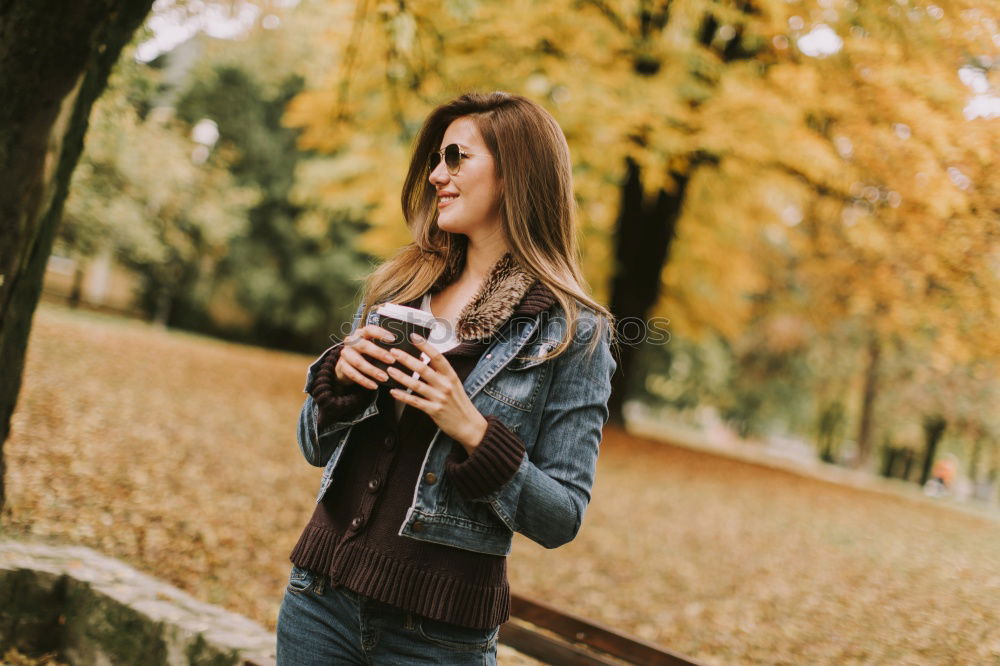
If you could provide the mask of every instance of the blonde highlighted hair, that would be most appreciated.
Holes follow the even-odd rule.
[[[554,357],[566,350],[577,331],[580,303],[596,313],[599,325],[608,325],[609,340],[614,341],[613,314],[590,297],[580,266],[570,152],[559,123],[543,107],[524,97],[504,92],[468,93],[439,106],[429,115],[416,140],[401,196],[402,210],[414,240],[377,267],[364,282],[365,306],[361,321],[366,321],[369,311],[376,305],[391,300],[402,303],[421,296],[442,279],[454,279],[465,249],[466,237],[441,230],[437,224],[436,190],[427,178],[427,155],[437,150],[447,128],[456,118],[471,117],[492,154],[499,184],[501,223],[511,256],[522,268],[543,282],[554,293],[567,321],[568,335],[547,357]],[[591,350],[601,339],[599,328],[591,337]]]

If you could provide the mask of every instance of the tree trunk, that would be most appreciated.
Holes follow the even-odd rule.
[[[84,264],[81,258],[78,257],[74,259],[73,277],[68,303],[71,308],[78,308],[82,299],[83,280],[85,272],[84,268]]]
[[[911,449],[906,449],[904,456],[904,466],[899,478],[906,480],[910,480],[912,466],[914,459],[914,451]]]
[[[881,475],[886,478],[893,478],[895,474],[896,463],[901,453],[900,449],[887,444],[883,448],[883,464],[881,472]]]
[[[0,225],[0,427],[0,508],[5,500],[3,449],[18,396],[32,317],[40,296],[42,280],[73,170],[79,158],[92,104],[106,87],[108,75],[121,52],[150,9],[153,0],[75,0],[69,3],[52,0],[0,0]]]
[[[926,418],[924,423],[925,441],[925,451],[919,484],[922,486],[927,482],[930,476],[938,445],[946,427],[946,420],[938,415]]]
[[[171,292],[172,288],[162,283],[158,288],[154,315],[152,324],[160,328],[166,328],[168,324],[173,300]]]
[[[836,463],[836,444],[842,430],[844,417],[843,403],[838,399],[825,404],[821,410],[817,428],[821,461],[829,463]]]
[[[868,365],[866,370],[864,390],[862,395],[861,414],[857,440],[857,456],[854,462],[854,467],[860,467],[866,464],[869,458],[871,449],[871,435],[874,411],[874,406],[877,390],[877,381],[880,358],[880,345],[876,335],[872,334],[869,340],[868,349]]]
[[[609,402],[609,420],[620,425],[624,423],[623,406],[633,374],[633,363],[640,341],[630,339],[639,331],[644,331],[647,314],[659,298],[662,271],[669,255],[670,247],[676,235],[676,227],[690,174],[673,174],[679,188],[671,194],[661,189],[654,201],[647,201],[643,195],[642,176],[639,165],[629,157],[626,161],[626,177],[622,187],[621,207],[615,230],[615,270],[612,280],[609,308],[617,320],[616,330],[621,339],[616,356],[618,367],[612,381],[612,393]]]
[[[981,477],[979,469],[983,442],[985,438],[981,436],[975,439],[968,466],[968,477],[975,483],[979,482]]]

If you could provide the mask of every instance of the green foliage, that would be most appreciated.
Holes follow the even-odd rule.
[[[316,349],[328,345],[336,321],[348,320],[356,300],[355,284],[367,267],[365,257],[353,250],[353,237],[364,229],[364,223],[341,211],[324,209],[308,198],[296,200],[295,182],[310,156],[296,147],[297,131],[282,126],[280,122],[287,101],[302,89],[302,77],[293,74],[279,83],[273,96],[247,71],[227,63],[196,79],[178,101],[178,115],[191,125],[206,117],[218,124],[220,148],[233,154],[232,174],[238,181],[261,192],[261,200],[249,210],[247,231],[232,240],[219,274],[233,284],[236,301],[253,317],[254,339],[263,344],[291,349]]]
[[[283,348],[314,351],[327,346],[354,309],[356,285],[370,264],[367,256],[356,251],[354,237],[367,227],[360,216],[322,205],[311,189],[295,185],[303,172],[307,180],[324,166],[297,146],[298,131],[280,124],[286,103],[303,88],[303,76],[286,70],[278,80],[270,69],[253,65],[267,55],[251,47],[239,63],[209,39],[207,52],[187,75],[188,85],[172,95],[161,71],[133,60],[135,44],[150,36],[142,33],[118,64],[107,91],[94,110],[85,154],[76,173],[61,233],[62,250],[83,260],[110,246],[120,262],[145,278],[137,299],[146,312],[168,324]],[[248,323],[243,331],[216,324],[208,309],[227,293]],[[206,118],[215,123],[220,136],[210,152],[191,139],[192,127]],[[176,97],[176,109],[153,108]],[[259,70],[270,72],[264,81],[250,74]],[[257,32],[253,40],[266,41],[267,35]]]
[[[221,259],[229,242],[244,229],[246,212],[258,196],[254,189],[241,186],[232,179],[224,159],[198,163],[194,156],[197,145],[189,136],[189,128],[161,110],[148,112],[157,83],[154,72],[133,60],[134,44],[123,55],[105,94],[95,105],[83,155],[73,177],[60,236],[63,245],[82,261],[104,246],[111,247],[120,261],[145,277],[145,288],[138,298],[150,315],[167,322],[175,299],[183,309],[202,311],[211,297],[211,269]]]
[[[736,347],[717,337],[695,341],[674,336],[666,347],[648,346],[643,348],[637,366],[645,370],[645,382],[635,382],[635,396],[657,407],[666,407],[683,417],[697,420],[694,411],[700,406],[713,405],[728,424],[743,437],[755,437],[774,431],[808,432],[810,428],[815,399],[812,394],[801,389],[817,376],[809,364],[804,349],[774,350],[765,345],[743,340]]]
[[[278,200],[287,198],[294,182],[296,165],[303,155],[296,147],[297,131],[281,126],[280,119],[287,102],[302,90],[303,82],[301,76],[291,75],[282,82],[281,88],[274,97],[266,97],[264,91],[250,73],[230,65],[221,65],[207,76],[197,78],[177,103],[177,116],[192,126],[203,118],[210,118],[217,124],[220,134],[219,139],[236,149],[231,171],[240,183],[260,187],[264,200]]]

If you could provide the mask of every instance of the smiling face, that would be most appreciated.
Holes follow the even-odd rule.
[[[458,144],[463,152],[472,156],[461,158],[459,174],[450,175],[443,158],[427,178],[437,191],[438,227],[447,232],[464,234],[473,238],[490,236],[500,229],[499,198],[499,185],[495,172],[494,158],[488,150],[476,124],[471,117],[456,118],[447,128],[438,149],[442,149],[450,144]]]

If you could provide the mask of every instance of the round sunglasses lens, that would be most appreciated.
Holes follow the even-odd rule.
[[[432,152],[428,157],[427,167],[429,171],[433,171],[436,168],[440,161],[440,154],[437,152]]]
[[[448,170],[453,173],[457,171],[460,165],[461,157],[459,146],[456,144],[449,144],[445,149],[445,160]]]

